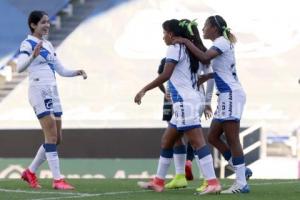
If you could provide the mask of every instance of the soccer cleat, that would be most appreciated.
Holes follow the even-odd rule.
[[[183,188],[187,187],[188,184],[186,178],[184,174],[177,174],[170,182],[165,185],[165,188],[170,189],[174,189]]]
[[[36,189],[40,189],[42,187],[39,184],[36,176],[35,173],[30,172],[29,168],[28,170],[27,168],[22,174],[21,178],[28,183],[28,185],[32,188]]]
[[[220,193],[223,194],[228,194],[243,193],[248,193],[250,192],[250,188],[249,188],[248,184],[244,185],[240,185],[235,182],[231,187],[226,190],[224,190]]]
[[[203,179],[202,185],[200,187],[196,188],[196,191],[199,192],[203,192],[206,188],[208,185],[208,184],[207,180]]]
[[[139,187],[143,188],[144,189],[154,190],[156,192],[162,192],[164,189],[164,180],[156,177],[154,179],[148,182],[143,182],[141,181],[137,183]]]
[[[250,168],[246,167],[245,172],[246,181],[247,179],[248,181],[253,174],[252,170]]]
[[[185,167],[185,174],[186,180],[190,181],[194,179],[192,169],[192,161],[188,160],[186,160]]]
[[[196,192],[195,195],[213,194],[218,194],[220,193],[222,188],[218,180],[216,179],[212,179],[214,180],[208,180],[207,182],[208,184],[206,188],[204,188],[204,190],[200,192]]]
[[[54,180],[52,186],[54,189],[61,190],[71,190],[75,189],[73,186],[68,183],[63,179],[58,179],[60,180]]]

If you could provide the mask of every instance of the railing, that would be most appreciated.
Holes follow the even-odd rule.
[[[243,149],[245,157],[248,154],[254,150],[260,147],[260,154],[258,158],[256,159],[258,159],[266,154],[266,145],[265,139],[261,134],[262,125],[260,124],[256,125],[255,125],[241,132],[239,136]],[[220,171],[220,178],[225,178],[225,172],[226,168],[225,168],[228,163],[221,155],[221,158],[219,159],[219,153],[215,148],[214,150],[214,159],[215,163],[218,163],[219,160],[219,164],[217,167],[219,167]],[[248,145],[245,149],[244,146],[244,139],[252,134],[257,132],[258,131],[260,132],[260,136],[259,140],[256,141],[250,145]]]

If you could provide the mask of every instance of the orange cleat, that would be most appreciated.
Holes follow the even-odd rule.
[[[71,190],[75,189],[73,186],[68,183],[63,179],[58,179],[60,180],[54,180],[52,186],[54,189],[61,190]]]
[[[188,160],[186,160],[185,169],[185,176],[188,181],[190,181],[194,179],[192,171],[192,161]]]
[[[156,177],[154,179],[148,182],[138,182],[138,186],[144,189],[148,189],[153,190],[156,192],[162,192],[164,189],[164,180]]]
[[[207,181],[208,185],[207,186],[203,191],[195,193],[197,195],[212,194],[220,194],[222,188],[218,180],[219,179],[212,179]]]
[[[30,172],[29,168],[28,170],[27,168],[22,174],[21,178],[28,183],[29,186],[34,189],[39,189],[42,187],[39,184],[36,176],[35,173]]]

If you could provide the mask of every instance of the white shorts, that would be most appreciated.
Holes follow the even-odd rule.
[[[246,101],[246,95],[243,90],[238,90],[224,93],[220,93],[218,97],[218,103],[217,108],[214,114],[214,120],[217,120],[221,122],[231,120],[240,121]]]
[[[192,129],[201,127],[200,120],[200,114],[199,116],[201,103],[198,102],[194,100],[188,100],[190,101],[179,102],[173,103],[173,114],[170,122],[170,126],[175,128],[179,131],[187,131]]]
[[[62,114],[62,108],[61,106],[59,97],[57,87],[56,85],[31,85],[29,88],[29,101],[34,110],[34,111],[38,119],[48,115],[53,114],[57,117],[60,117]]]

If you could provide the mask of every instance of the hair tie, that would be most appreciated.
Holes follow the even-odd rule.
[[[222,27],[223,31],[223,35],[228,41],[229,39],[227,32],[229,33],[231,29],[225,26]]]
[[[192,28],[193,24],[194,26],[198,26],[198,22],[197,24],[196,19],[193,20],[189,23],[187,24],[187,28],[190,35],[193,36],[194,36],[194,34]]]

